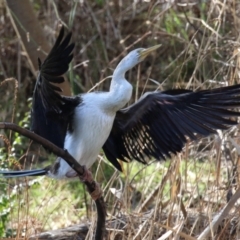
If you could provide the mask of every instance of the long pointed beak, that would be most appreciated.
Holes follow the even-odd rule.
[[[141,61],[145,59],[150,53],[157,49],[162,45],[160,44],[158,45],[156,45],[149,48],[145,49],[140,52],[140,59]]]

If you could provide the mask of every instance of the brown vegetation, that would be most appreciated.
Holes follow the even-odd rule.
[[[46,39],[52,46],[61,24],[73,32],[73,39],[76,44],[73,63],[68,75],[74,94],[95,90],[108,90],[110,80],[105,78],[110,75],[121,58],[130,50],[139,47],[146,47],[162,43],[161,48],[139,66],[130,71],[126,76],[133,85],[135,90],[132,102],[144,92],[158,89],[179,88],[203,89],[240,83],[240,2],[236,0],[220,1],[189,0],[160,1],[123,1],[113,0],[53,1],[35,0],[31,3]],[[109,239],[195,239],[211,224],[213,219],[227,204],[239,185],[238,166],[240,152],[238,128],[234,128],[230,131],[193,143],[189,143],[182,153],[167,162],[148,166],[130,165],[124,164],[124,172],[122,178],[104,163],[103,156],[99,157],[101,164],[95,166],[96,178],[103,183],[105,198],[108,204],[109,221],[117,218],[117,224],[108,225],[110,231]],[[26,124],[29,113],[28,99],[32,96],[35,79],[29,59],[23,49],[11,23],[4,0],[0,2],[0,61],[1,121],[12,121],[22,125]],[[82,203],[71,202],[71,197],[65,191],[64,184],[50,186],[49,182],[41,182],[42,188],[50,188],[47,195],[38,195],[38,205],[33,212],[32,195],[24,188],[24,196],[17,196],[18,203],[9,219],[8,227],[16,230],[17,239],[24,235],[29,236],[49,229],[64,227],[79,222],[79,217],[73,218],[84,207]],[[238,239],[239,206],[235,201],[224,215],[225,219],[216,229],[208,229],[208,239]],[[8,158],[0,161],[0,166],[20,160],[21,165],[27,164],[22,159],[29,145],[28,141],[22,140],[21,144],[14,144],[17,136],[11,138],[9,134],[7,138],[1,146],[15,146],[10,148]],[[94,207],[87,202],[88,220],[92,224],[87,239],[91,239],[94,226]],[[20,188],[25,184],[30,187],[30,181],[25,180],[20,182],[7,182],[9,197],[13,189]],[[46,211],[48,204],[62,197],[61,206],[53,209],[51,213]],[[18,85],[9,82],[1,83],[9,77],[15,77],[18,81]],[[28,162],[28,167],[33,164]]]

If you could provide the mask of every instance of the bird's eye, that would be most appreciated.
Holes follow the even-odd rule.
[[[142,54],[142,49],[138,49],[140,50],[137,50],[137,54],[140,59]]]

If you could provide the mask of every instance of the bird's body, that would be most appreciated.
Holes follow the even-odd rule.
[[[127,58],[118,64],[121,71],[117,67],[112,76],[113,81],[112,81],[109,92],[94,92],[78,95],[82,102],[74,109],[72,124],[74,127],[73,131],[68,128],[64,143],[64,149],[67,149],[70,154],[80,163],[88,168],[95,162],[100,151],[107,139],[111,131],[117,110],[119,110],[127,104],[131,98],[132,94],[132,86],[128,83],[124,77],[125,69],[127,69],[128,63]],[[59,165],[58,171],[48,173],[50,177],[56,178],[75,177],[76,175],[75,171],[67,164],[65,160],[58,158],[57,162]]]
[[[88,168],[95,162],[100,151],[102,147],[106,141],[110,133],[115,117],[116,111],[112,109],[120,109],[121,107],[115,105],[112,100],[115,96],[107,92],[94,92],[80,95],[82,99],[82,103],[77,107],[74,113],[73,119],[74,131],[68,131],[65,139],[64,146],[73,157],[79,162],[84,165]],[[74,176],[74,172],[65,160],[59,158],[58,160],[60,164],[59,171],[51,177],[58,178],[64,178],[67,174],[69,177]],[[121,96],[121,105],[129,101],[131,96],[127,90],[124,94],[124,91]]]
[[[159,45],[146,49],[139,48],[129,53],[118,65],[113,74],[109,92],[94,92],[83,94],[73,97],[63,97],[57,91],[61,90],[52,84],[64,82],[62,75],[66,72],[72,59],[73,44],[69,44],[71,36],[69,33],[64,39],[64,33],[62,29],[54,46],[43,64],[39,61],[40,70],[33,96],[32,119],[31,130],[52,142],[59,147],[65,149],[81,164],[89,168],[96,160],[101,148],[105,153],[106,157],[117,169],[122,170],[118,160],[127,161],[136,160],[143,163],[147,163],[148,159],[163,159],[181,151],[188,139],[195,140],[198,136],[207,136],[213,133],[218,129],[226,129],[238,123],[231,117],[239,117],[240,113],[234,110],[240,107],[240,85],[219,88],[211,90],[194,91],[181,89],[162,92],[157,91],[144,94],[136,103],[124,109],[122,108],[130,101],[132,94],[132,86],[125,78],[125,73],[145,58],[151,52],[159,47]],[[47,175],[57,179],[75,177],[77,173],[62,159],[58,157],[54,164],[43,169],[20,171],[0,171],[5,177],[13,177]]]

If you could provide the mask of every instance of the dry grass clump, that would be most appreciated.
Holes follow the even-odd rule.
[[[131,49],[161,44],[160,50],[128,73],[127,77],[134,87],[133,103],[145,91],[161,90],[174,87],[196,89],[211,88],[239,83],[240,59],[240,4],[237,0],[201,1],[194,0],[170,1],[92,1],[49,1],[33,0],[33,6],[49,40],[53,43],[60,23],[73,30],[73,39],[76,44],[73,63],[69,73],[69,77],[74,93],[85,92],[92,90],[108,90],[110,81],[106,77],[112,74],[113,70],[121,58]],[[99,162],[93,168],[104,189],[104,194],[108,207],[109,221],[107,226],[109,231],[109,239],[239,239],[239,202],[231,203],[231,197],[235,192],[239,183],[238,166],[240,152],[238,126],[231,130],[187,145],[182,153],[163,163],[154,163],[148,166],[143,166],[136,163],[123,164],[124,173],[119,175],[105,160],[103,155],[99,156]],[[94,229],[95,209],[82,189],[74,183],[54,182],[48,179],[24,180],[11,182],[1,181],[8,188],[9,198],[16,203],[9,207],[11,213],[8,218],[8,229],[14,229],[17,239],[51,229],[55,229],[79,223],[79,218],[86,222],[86,208],[88,221]],[[12,76],[18,78],[18,101],[14,100],[13,86],[0,86],[3,97],[0,100],[2,120],[11,120],[13,115],[13,106],[17,107],[14,122],[22,121],[28,114],[27,98],[31,97],[35,79],[22,49],[10,23],[5,7],[0,4],[0,30],[1,34],[0,45],[0,81]],[[25,154],[29,142],[20,140],[12,151],[12,157],[16,160]],[[226,206],[232,206],[223,214],[224,219],[217,228],[213,229],[213,219]],[[208,235],[200,236],[209,225]],[[92,239],[90,231],[86,239]],[[13,188],[18,193],[13,196]],[[40,164],[44,164],[40,158]]]

